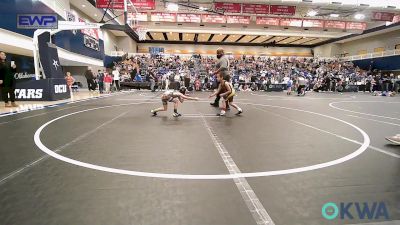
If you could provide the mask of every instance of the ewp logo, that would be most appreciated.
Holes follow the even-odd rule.
[[[57,14],[18,14],[17,17],[17,28],[20,29],[57,29],[58,27],[58,19]]]
[[[389,220],[389,215],[386,206],[384,202],[373,202],[372,205],[366,202],[360,203],[358,202],[340,203],[340,208],[334,202],[330,202],[323,205],[322,210],[322,216],[328,220],[332,220],[340,216],[340,219],[354,219],[354,215],[358,216],[359,219],[378,220],[382,219]]]

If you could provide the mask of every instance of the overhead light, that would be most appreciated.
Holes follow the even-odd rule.
[[[318,12],[314,10],[312,10],[308,12],[307,15],[308,16],[313,17],[319,14],[318,13]]]
[[[338,14],[330,14],[330,17],[337,18],[341,15]]]
[[[355,14],[354,18],[358,20],[361,20],[365,18],[365,15],[363,14],[358,14],[360,13],[356,14]]]
[[[170,3],[168,4],[167,5],[167,10],[170,11],[174,11],[175,12],[179,10],[179,6],[175,3]]]
[[[94,14],[95,17],[97,17],[97,14]]]
[[[83,4],[82,7],[86,7],[87,6]]]
[[[201,11],[206,11],[207,9],[207,8],[200,6],[199,9]]]

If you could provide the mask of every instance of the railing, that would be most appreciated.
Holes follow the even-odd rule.
[[[396,49],[394,50],[390,50],[381,52],[371,53],[359,55],[343,57],[342,56],[341,60],[346,61],[352,61],[365,59],[369,59],[383,57],[400,55],[400,49]]]
[[[313,59],[317,58],[320,60],[336,60],[339,58],[335,57],[318,57],[298,56],[278,56],[260,55],[245,55],[248,56],[271,58],[278,58],[278,57],[282,59],[294,58],[301,59]],[[179,56],[182,58],[189,58],[193,56],[191,55],[197,55],[199,54],[190,53],[183,54],[173,53],[163,53],[163,56],[167,57],[172,56]],[[150,53],[127,53],[129,58],[131,57],[140,56],[150,56]],[[216,57],[216,55],[214,54],[200,54],[203,57]],[[229,58],[233,58],[235,56],[231,54],[226,54]],[[110,54],[116,54],[116,52],[115,51]]]

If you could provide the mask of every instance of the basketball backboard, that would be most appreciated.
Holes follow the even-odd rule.
[[[106,11],[109,10],[117,17],[121,17],[125,24],[132,28],[134,32],[139,36],[139,40],[145,40],[147,31],[146,27],[139,24],[139,21],[143,20],[145,16],[147,21],[147,13],[143,12],[138,12],[137,8],[136,8],[134,0],[96,0],[96,7],[106,9]],[[104,20],[101,21],[105,22]]]

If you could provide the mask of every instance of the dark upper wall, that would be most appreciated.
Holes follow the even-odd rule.
[[[34,30],[17,29],[16,25],[17,23],[17,14],[22,13],[53,13],[55,12],[40,1],[22,0],[0,0],[0,28],[4,29],[30,37],[33,37]]]
[[[103,60],[104,56],[104,44],[103,40],[99,40],[100,47],[100,51],[97,51],[92,49],[85,46],[84,45],[84,35],[78,31],[75,35],[73,32],[69,31],[62,31],[58,33],[57,33],[54,38],[54,42],[57,46],[72,52],[90,57],[98,59]]]
[[[370,68],[375,69],[388,71],[395,70],[400,70],[400,56],[392,56],[388,57],[385,57],[369,59],[359,60],[353,61],[353,63],[363,69],[367,70]]]

